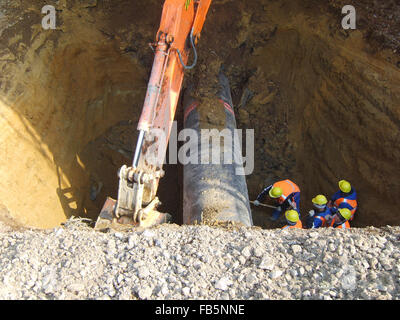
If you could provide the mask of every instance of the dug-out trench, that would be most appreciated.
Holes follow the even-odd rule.
[[[199,60],[197,67],[186,74],[184,86],[194,83],[204,87],[223,63],[230,82],[238,126],[255,130],[255,166],[253,174],[247,177],[250,198],[254,199],[264,186],[278,179],[290,178],[300,186],[302,193],[301,209],[304,214],[311,208],[311,198],[320,193],[329,196],[337,190],[337,182],[341,179],[348,179],[359,193],[359,208],[352,226],[359,227],[367,226],[398,225],[397,210],[400,191],[400,110],[400,56],[387,40],[391,37],[382,30],[380,38],[369,37],[368,12],[360,12],[360,30],[342,30],[340,8],[328,1],[215,0],[209,13],[198,48]],[[116,197],[118,182],[116,172],[121,165],[130,163],[137,136],[135,127],[140,115],[153,56],[147,44],[153,41],[161,16],[162,1],[151,0],[143,1],[106,0],[102,1],[58,1],[58,26],[56,30],[44,31],[41,27],[41,7],[46,3],[22,1],[13,5],[0,1],[0,216],[2,220],[26,226],[45,228],[56,226],[72,215],[96,218],[107,196]],[[180,181],[182,168],[176,165],[167,165],[165,178],[161,181],[159,195],[164,204],[162,210],[174,213],[180,212],[181,198]],[[254,209],[254,224],[264,227],[279,227],[268,223],[268,210]]]

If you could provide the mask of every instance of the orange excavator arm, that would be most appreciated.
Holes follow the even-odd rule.
[[[121,223],[137,224],[145,227],[165,221],[166,215],[155,210],[160,203],[156,196],[159,180],[164,174],[162,167],[165,159],[167,147],[184,76],[185,69],[193,68],[197,60],[197,54],[195,46],[199,38],[212,0],[166,0],[163,7],[161,22],[156,37],[156,41],[153,45],[155,56],[141,116],[138,125],[139,135],[131,167],[124,165],[119,172],[119,179],[118,201],[108,198],[100,214],[99,220],[112,218]],[[194,63],[188,67],[187,63],[191,48],[194,52]]]

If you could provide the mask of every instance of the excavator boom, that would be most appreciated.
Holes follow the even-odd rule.
[[[111,223],[127,224],[144,227],[164,222],[168,219],[168,215],[160,213],[156,209],[160,202],[156,196],[160,178],[164,176],[163,167],[168,143],[183,80],[185,70],[193,68],[197,60],[195,45],[199,38],[212,0],[166,0],[163,7],[160,27],[153,45],[155,56],[141,116],[137,127],[139,135],[132,163],[129,167],[125,165],[119,170],[119,185],[117,202],[108,197],[95,226],[100,229],[106,227]],[[189,66],[187,64],[191,47],[194,51],[194,63]]]

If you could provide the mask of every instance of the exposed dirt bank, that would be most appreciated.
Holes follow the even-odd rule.
[[[388,44],[387,39],[393,39],[392,29],[381,28],[381,41],[368,37],[370,29],[386,19],[380,5],[371,3],[367,10],[376,10],[376,17],[367,24],[365,10],[359,10],[360,30],[344,31],[341,26],[341,10],[323,2],[265,1],[262,6],[257,2],[235,2],[238,7],[215,6],[209,18],[200,46],[204,52],[209,51],[210,55],[201,55],[204,67],[223,62],[229,70],[239,127],[254,128],[256,139],[256,164],[254,174],[248,177],[249,194],[253,199],[263,187],[278,179],[291,178],[301,186],[303,217],[310,207],[311,198],[320,192],[330,196],[337,188],[337,182],[341,179],[349,179],[359,194],[359,210],[353,226],[398,224],[396,210],[400,188],[398,166],[400,133],[399,129],[400,75],[395,43]],[[277,227],[265,221],[268,214],[265,210],[255,210],[254,221],[260,225]],[[356,8],[365,8],[361,2]],[[400,14],[394,9],[394,15]]]
[[[195,71],[188,73],[185,81],[207,81],[207,69],[217,69],[222,62],[230,79],[238,124],[242,128],[255,128],[256,143],[255,173],[247,178],[250,195],[253,199],[264,185],[278,179],[291,178],[301,186],[303,212],[308,211],[311,197],[318,193],[332,194],[336,189],[338,179],[349,179],[358,192],[360,205],[354,226],[398,224],[397,214],[400,174],[398,166],[400,133],[400,80],[398,46],[394,25],[383,25],[383,21],[396,21],[398,4],[392,3],[393,20],[386,19],[386,9],[372,1],[359,1],[359,30],[345,31],[341,29],[341,7],[328,1],[221,1],[215,0],[208,16],[199,46],[200,61]],[[46,31],[41,28],[41,8],[49,1],[0,1],[0,151],[0,213],[9,215],[19,224],[41,227],[53,227],[72,215],[96,217],[107,195],[116,197],[117,181],[116,172],[121,165],[130,162],[136,138],[135,126],[141,110],[153,56],[146,43],[152,42],[158,27],[163,1],[104,0],[100,1],[57,1],[58,30]],[[160,197],[167,200],[170,211],[178,211],[179,188],[174,177],[168,177],[168,173],[160,188]],[[266,227],[265,213],[255,211],[254,222]],[[380,36],[370,36],[374,25]],[[377,20],[368,19],[375,11]]]

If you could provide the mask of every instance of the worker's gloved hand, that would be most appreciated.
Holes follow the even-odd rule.
[[[256,200],[252,203],[256,206],[259,206],[260,204],[261,203],[257,200]]]
[[[309,216],[312,217],[313,217],[315,213],[314,210],[310,210],[309,212]]]

